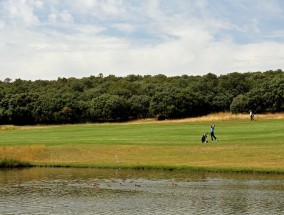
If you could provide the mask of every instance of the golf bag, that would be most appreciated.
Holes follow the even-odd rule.
[[[207,143],[208,142],[207,139],[207,133],[205,133],[202,135],[201,142],[203,143]]]

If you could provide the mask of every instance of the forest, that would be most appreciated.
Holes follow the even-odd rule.
[[[79,78],[59,78],[55,80],[12,80],[8,78],[0,82],[0,124],[28,125],[43,124],[61,124],[95,122],[116,122],[147,118],[157,118],[158,120],[183,118],[199,116],[217,112],[248,113],[251,109],[254,113],[279,112],[284,112],[284,73],[281,69],[273,71],[240,73],[236,72],[218,76],[211,73],[201,76],[192,76],[186,75],[170,77],[161,74],[157,75],[129,75],[125,77],[118,77],[111,75],[106,77],[102,75]]]

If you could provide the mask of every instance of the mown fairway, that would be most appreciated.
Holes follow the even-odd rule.
[[[30,162],[37,165],[87,166],[102,167],[157,167],[224,170],[273,171],[284,172],[284,119],[261,119],[251,122],[246,119],[235,119],[222,121],[222,119],[212,121],[208,120],[201,121],[192,121],[186,122],[182,121],[174,122],[169,121],[152,123],[104,124],[96,124],[32,127],[18,127],[0,126],[0,158],[11,158]],[[200,140],[203,133],[209,132],[211,122],[216,124],[215,134],[220,141],[212,143],[210,139],[207,144],[202,144]]]

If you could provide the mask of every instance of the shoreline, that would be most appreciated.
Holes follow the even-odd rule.
[[[57,163],[33,163],[25,162],[14,160],[10,161],[5,161],[7,162],[0,161],[0,170],[8,169],[31,168],[78,168],[85,169],[83,168],[106,169],[123,169],[142,170],[140,171],[146,170],[150,170],[173,171],[195,171],[199,172],[222,173],[229,173],[250,174],[263,174],[280,175],[284,174],[284,169],[270,169],[264,168],[242,167],[229,167],[207,166],[165,166],[143,165],[105,165],[83,164],[75,163],[71,164]]]

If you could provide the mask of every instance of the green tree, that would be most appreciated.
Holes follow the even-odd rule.
[[[247,79],[245,74],[241,74],[236,72],[220,76],[219,78],[218,91],[225,92],[227,92],[235,97],[239,95],[239,94],[243,94],[249,91],[250,89],[250,85]]]
[[[126,99],[123,98],[116,95],[111,95],[105,94],[93,99],[92,99],[89,105],[89,111],[90,117],[92,121],[123,121],[128,119],[129,113],[129,107]]]
[[[230,106],[234,98],[234,97],[230,92],[226,92],[227,91],[223,92],[218,92],[214,97],[210,104],[211,108],[211,110],[215,112],[219,112],[230,111]]]
[[[35,107],[35,103],[38,97],[39,96],[35,94],[23,93],[19,93],[21,94],[16,94],[12,96],[9,100],[9,106],[7,112],[6,112],[10,122],[14,124],[21,125],[30,124],[34,124],[35,122],[33,115],[33,111]]]
[[[149,110],[150,102],[151,98],[149,96],[143,95],[133,95],[128,101],[130,108],[130,117],[135,118],[133,119],[141,118],[145,118],[149,116]]]
[[[230,108],[233,113],[237,113],[248,112],[250,109],[257,113],[274,112],[279,112],[284,110],[284,78],[276,78],[267,83],[264,83],[259,87],[251,90],[245,94],[242,94],[236,97],[233,101]]]
[[[162,92],[158,92],[152,97],[149,109],[151,114],[155,116],[157,116],[158,119],[175,118],[176,114],[177,114],[178,108],[176,105],[176,92],[171,90],[167,90],[169,91]]]
[[[248,110],[250,110],[249,98],[245,95],[241,94],[242,95],[238,95],[232,102],[230,106],[230,109],[232,113],[241,113],[248,112]]]

